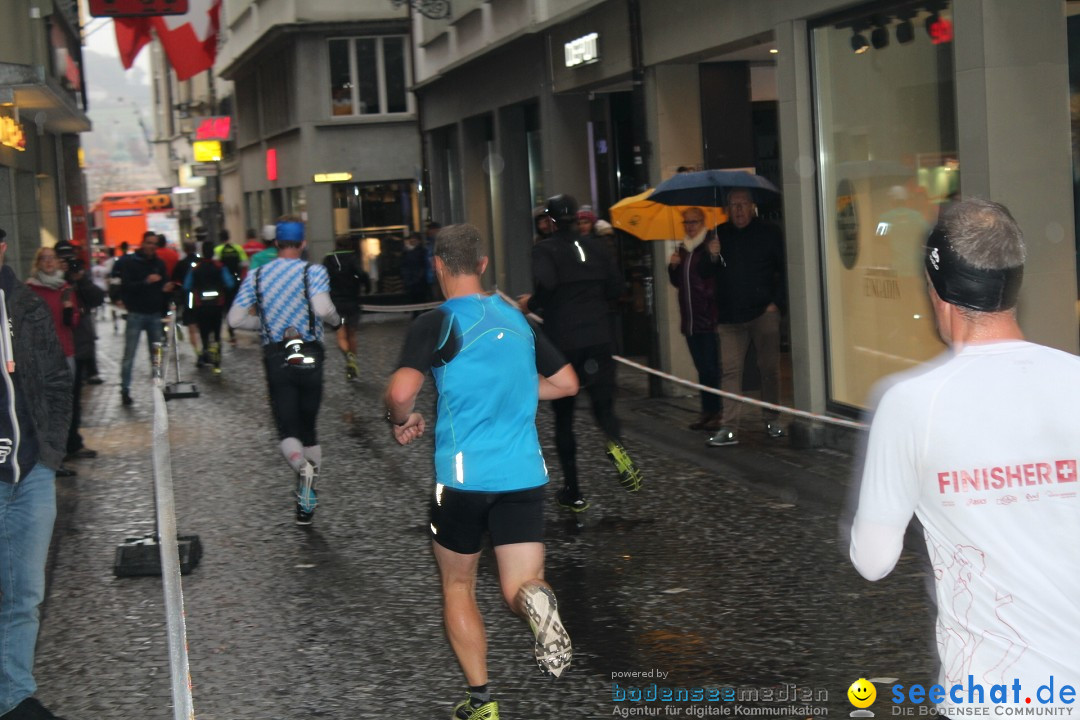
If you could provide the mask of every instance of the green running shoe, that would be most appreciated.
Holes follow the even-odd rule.
[[[490,701],[474,708],[468,698],[455,706],[451,720],[499,720],[498,707],[496,701]]]
[[[607,441],[607,453],[618,473],[621,485],[629,492],[636,492],[641,489],[642,480],[641,473],[622,445],[613,441]]]

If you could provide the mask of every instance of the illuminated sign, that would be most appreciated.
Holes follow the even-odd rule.
[[[269,181],[276,181],[278,177],[277,156],[276,149],[268,149],[266,153],[266,176]]]
[[[954,35],[953,30],[953,26],[950,20],[943,18],[939,18],[929,23],[927,30],[933,44],[944,44],[952,41]]]
[[[0,117],[0,145],[12,148],[18,151],[26,151],[26,138],[21,125],[12,118],[8,117]]]
[[[565,64],[567,68],[593,63],[599,61],[598,44],[598,33],[594,32],[564,44]]]
[[[195,139],[200,141],[205,140],[217,140],[226,141],[230,139],[231,135],[231,117],[227,116],[215,116],[203,118],[198,120],[195,134]]]
[[[192,144],[195,162],[217,162],[221,160],[222,155],[221,142],[217,140],[196,140]]]
[[[319,183],[345,182],[351,180],[353,176],[348,172],[338,172],[334,173],[319,173],[314,175],[313,178],[314,182]]]

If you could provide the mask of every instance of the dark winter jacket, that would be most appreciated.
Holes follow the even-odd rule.
[[[401,271],[403,283],[408,291],[414,291],[428,287],[428,264],[427,251],[423,245],[418,245],[414,248],[404,250],[401,260]]]
[[[10,267],[2,266],[0,270],[0,293],[11,328],[10,339],[12,367],[5,352],[0,359],[0,443],[7,441],[6,452],[0,464],[0,481],[11,482],[28,474],[36,461],[52,469],[59,467],[65,453],[72,408],[72,379],[58,340],[50,311],[41,298],[19,281]],[[0,342],[0,349],[8,344]]]
[[[532,264],[534,291],[528,303],[530,311],[541,312],[544,319],[544,332],[560,350],[565,351],[611,343],[613,339],[610,302],[620,296],[624,287],[623,278],[614,258],[602,239],[592,236],[581,236],[575,230],[567,231],[560,230],[550,237],[535,244],[532,250]]]
[[[128,312],[143,314],[161,314],[165,307],[164,280],[167,276],[164,263],[155,256],[147,257],[140,251],[123,256],[115,264],[113,274],[121,280],[121,299]],[[153,283],[146,282],[148,277],[157,274],[161,279]]]
[[[84,276],[74,281],[75,295],[79,311],[78,322],[73,331],[76,358],[85,360],[92,359],[95,354],[96,332],[92,310],[102,305],[105,299],[105,292],[94,284],[88,276]]]
[[[786,312],[787,302],[785,272],[784,245],[779,228],[755,218],[744,228],[740,229],[730,222],[717,226],[716,232],[721,244],[720,258],[711,264],[716,280],[717,321],[722,324],[748,322],[762,315],[770,303],[775,303],[782,312]]]
[[[691,252],[679,251],[683,261],[676,267],[669,265],[668,270],[670,283],[677,289],[681,320],[680,327],[682,334],[687,335],[716,332],[717,319],[715,296],[715,280],[706,245],[716,234],[710,230],[701,242]]]

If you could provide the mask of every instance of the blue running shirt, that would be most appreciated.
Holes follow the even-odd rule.
[[[302,339],[321,342],[323,335],[322,322],[313,312],[309,315],[310,298],[321,292],[329,293],[329,279],[325,268],[321,265],[309,264],[300,259],[284,259],[278,258],[254,272],[250,272],[244,280],[233,303],[246,308],[256,305],[255,283],[257,274],[263,307],[262,312],[263,325],[262,330],[263,344],[281,341],[287,328],[291,327],[297,330]],[[304,270],[306,266],[308,275],[308,298],[304,298]]]
[[[535,423],[539,386],[538,373],[550,377],[567,363],[546,338],[531,327],[520,311],[497,296],[471,295],[448,300],[438,308],[420,317],[410,327],[399,366],[432,373],[439,394],[435,431],[435,470],[437,483],[462,491],[507,492],[537,487],[547,483],[547,470],[542,456]]]

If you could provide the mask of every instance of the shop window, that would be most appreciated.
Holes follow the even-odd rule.
[[[292,187],[287,189],[287,214],[302,218],[306,223],[307,215],[306,190],[303,186]]]
[[[862,17],[857,10],[819,24],[811,30],[812,37],[822,256],[830,405],[835,408],[864,408],[875,383],[886,375],[916,366],[945,350],[936,330],[922,271],[922,248],[942,206],[959,187],[960,164],[957,150],[951,37],[929,31],[951,21],[947,4],[933,23],[927,11],[914,12],[908,4],[895,11],[876,5]]]
[[[404,237],[414,231],[414,209],[418,206],[415,184],[411,180],[368,183],[341,183],[333,185],[334,221],[334,236],[348,235],[358,240],[363,264],[379,293],[394,294],[402,292],[404,287],[400,272],[400,259]]]
[[[404,35],[333,39],[328,41],[329,58],[330,114],[336,117],[404,114],[411,111],[412,99],[407,89],[409,82],[409,59]]]

